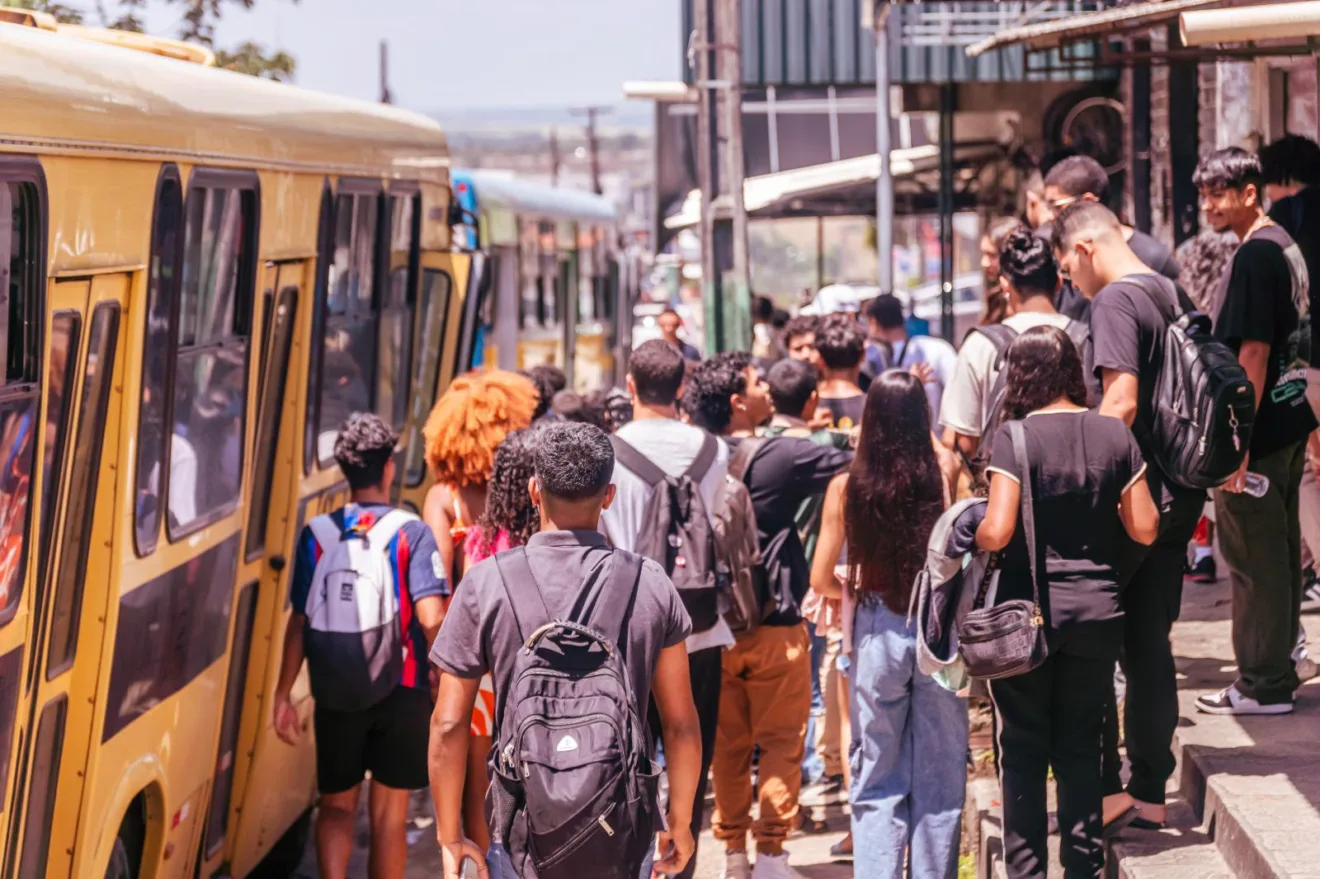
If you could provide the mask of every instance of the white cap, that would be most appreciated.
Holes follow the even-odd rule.
[[[815,316],[823,316],[838,312],[857,313],[860,309],[861,298],[856,290],[852,286],[841,284],[833,284],[821,288],[811,303],[801,309],[801,314]]]

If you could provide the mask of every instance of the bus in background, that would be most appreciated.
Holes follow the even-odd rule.
[[[244,879],[264,861],[285,876],[302,855],[316,787],[312,736],[292,748],[275,737],[270,711],[286,623],[294,541],[305,520],[340,504],[348,489],[330,454],[338,426],[351,411],[374,410],[402,432],[404,459],[418,452],[423,416],[471,348],[475,319],[465,305],[470,254],[454,254],[449,223],[451,193],[446,140],[435,121],[395,108],[320,94],[215,68],[211,51],[147,37],[63,27],[43,13],[0,8],[0,265],[6,268],[7,307],[0,309],[0,759],[0,876],[22,879]],[[293,695],[306,728],[313,708],[304,676]],[[403,475],[421,485],[425,464]]]
[[[565,369],[573,389],[586,392],[623,382],[630,326],[621,331],[620,320],[631,320],[631,297],[622,283],[616,207],[606,198],[589,193],[532,183],[494,172],[455,170],[453,174],[455,248],[479,252],[471,281],[477,325],[469,366],[498,366],[505,369],[524,369],[547,362]]]

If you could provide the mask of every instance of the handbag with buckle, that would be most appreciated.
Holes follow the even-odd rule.
[[[958,628],[959,649],[967,672],[972,678],[997,679],[1020,675],[1035,669],[1044,662],[1048,652],[1038,579],[1036,536],[1034,522],[1031,474],[1027,456],[1025,430],[1021,421],[1010,421],[1008,425],[1020,476],[1021,521],[1027,546],[1032,586],[1032,600],[1016,599],[986,607],[986,595],[997,560],[992,561],[980,587],[972,610],[965,615]]]

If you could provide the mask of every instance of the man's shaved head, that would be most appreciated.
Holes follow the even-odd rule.
[[[1114,259],[1131,255],[1118,219],[1106,206],[1089,200],[1079,200],[1065,207],[1057,216],[1053,225],[1052,242],[1059,268],[1072,284],[1088,298],[1093,298],[1108,281],[1104,265],[1114,265]]]
[[[1077,201],[1064,208],[1056,217],[1053,228],[1053,246],[1056,253],[1069,251],[1080,240],[1102,240],[1107,235],[1116,235],[1122,241],[1122,227],[1118,219],[1110,209],[1098,202],[1086,201]]]

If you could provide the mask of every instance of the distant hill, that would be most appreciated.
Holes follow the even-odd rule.
[[[586,123],[585,117],[572,114],[570,107],[501,108],[471,107],[434,110],[428,114],[438,120],[451,134],[540,133],[551,127],[566,129],[582,128]],[[598,125],[601,135],[606,136],[627,133],[650,133],[654,112],[648,102],[621,101],[599,117]]]

